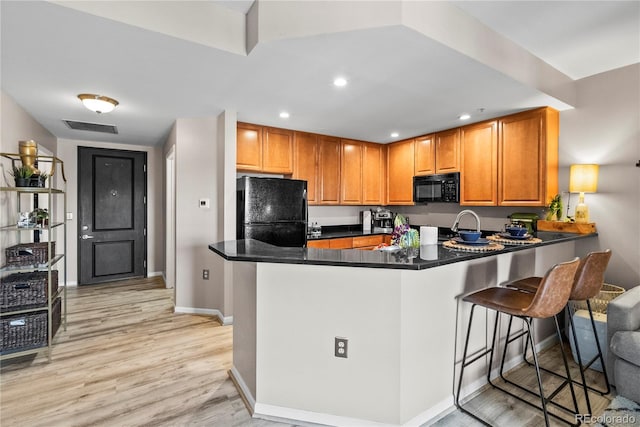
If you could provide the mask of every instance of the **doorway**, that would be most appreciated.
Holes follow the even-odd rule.
[[[166,202],[165,211],[165,265],[165,284],[167,288],[174,288],[174,302],[175,300],[175,147],[172,146],[166,157],[165,172],[165,180],[166,178],[165,189],[166,192],[165,197]]]
[[[136,277],[146,277],[147,273],[146,203],[147,181],[146,164],[147,156],[146,152],[85,147],[78,147],[78,283],[82,285],[99,283]]]

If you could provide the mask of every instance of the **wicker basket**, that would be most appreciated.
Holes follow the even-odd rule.
[[[1,331],[0,340],[0,354],[5,354],[47,346],[48,342],[48,316],[47,311],[38,311],[38,312],[9,316],[0,319],[0,327]],[[54,336],[61,323],[61,299],[57,298],[52,307],[52,331]]]
[[[39,265],[48,263],[49,259],[48,252],[48,242],[39,242],[35,243],[27,243],[15,245],[6,249],[6,260],[7,266],[16,266]],[[51,258],[55,257],[55,242],[51,242]]]
[[[4,310],[8,309],[12,309],[20,307],[25,308],[32,308],[40,306],[46,306],[48,298],[48,274],[45,270],[40,272],[15,273],[0,280],[0,309]],[[54,296],[58,289],[58,270],[51,270],[51,287],[52,293]]]
[[[590,299],[590,304],[593,312],[606,313],[607,307],[610,301],[625,292],[624,288],[618,286],[604,283],[601,290],[594,298]],[[588,310],[586,301],[578,301],[576,302],[572,302],[574,310]]]

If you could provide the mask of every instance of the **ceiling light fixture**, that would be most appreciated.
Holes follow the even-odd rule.
[[[333,84],[338,87],[343,87],[347,85],[347,81],[346,79],[342,77],[339,77],[334,80]]]
[[[471,116],[470,115],[465,113],[465,114],[460,115],[459,118],[461,120],[466,120],[470,119]]]
[[[399,137],[399,133],[397,132],[393,132],[389,135],[393,138],[395,138]]]
[[[282,112],[280,112],[279,117],[281,118],[285,118],[285,119],[290,117],[290,114],[288,112],[284,111]]]
[[[104,96],[92,94],[79,94],[78,97],[86,108],[99,114],[111,112],[119,103],[118,101],[112,98]]]

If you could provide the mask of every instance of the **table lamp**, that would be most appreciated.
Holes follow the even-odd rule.
[[[579,192],[579,202],[575,209],[575,221],[578,223],[589,223],[589,214],[588,207],[584,202],[584,192],[595,193],[597,190],[597,185],[599,165],[595,164],[574,164],[570,168],[569,192]]]

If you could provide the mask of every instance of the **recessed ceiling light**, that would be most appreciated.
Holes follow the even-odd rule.
[[[282,118],[289,118],[290,116],[290,114],[288,112],[284,111],[282,112],[280,112],[279,117]]]
[[[347,85],[347,81],[346,79],[342,77],[335,78],[333,84],[338,87],[343,87]]]
[[[470,119],[471,116],[468,114],[463,114],[459,116],[459,119],[462,120],[466,120]]]
[[[399,137],[399,133],[397,132],[393,132],[389,135],[393,138],[395,138]]]

